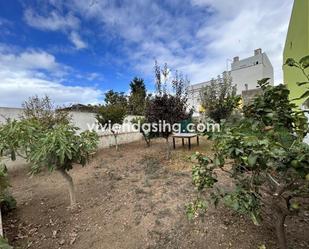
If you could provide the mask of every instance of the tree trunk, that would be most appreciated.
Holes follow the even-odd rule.
[[[2,217],[1,206],[0,208],[0,236],[3,237],[3,230]]]
[[[74,185],[72,177],[71,177],[65,169],[59,169],[59,171],[65,180],[67,181],[69,189],[70,201],[70,206],[73,207],[76,205],[76,199]]]
[[[116,132],[112,130],[112,132],[114,136],[115,142],[115,146],[117,152],[118,150],[118,145],[117,136]]]
[[[169,160],[170,158],[171,153],[170,148],[170,146],[169,141],[167,136],[166,141],[166,159]]]
[[[118,135],[114,134],[115,142],[116,151],[118,151],[118,145],[117,136]]]
[[[144,131],[141,131],[147,146],[148,147],[150,147],[150,138],[148,138]]]
[[[276,215],[277,216],[277,220],[276,221],[275,226],[278,242],[279,248],[282,249],[288,249],[287,244],[285,229],[284,224],[285,220],[287,215],[281,212]]]

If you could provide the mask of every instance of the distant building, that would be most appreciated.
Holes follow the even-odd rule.
[[[234,57],[233,61],[231,64],[231,69],[230,73],[232,78],[233,84],[237,86],[237,94],[242,95],[244,91],[258,89],[257,81],[266,78],[270,78],[270,82],[273,86],[274,80],[274,73],[272,65],[266,53],[261,51],[263,49],[256,49],[253,56],[240,60],[239,57]],[[190,107],[194,107],[195,111],[199,113],[200,105],[200,96],[201,90],[212,81],[206,81],[201,83],[200,83],[189,86],[188,95],[188,103]],[[257,90],[252,92],[258,92]]]
[[[273,86],[274,82],[274,73],[272,65],[268,57],[265,52],[263,54],[262,49],[256,49],[253,56],[240,60],[239,61],[239,57],[235,57],[231,66],[231,75],[233,80],[233,84],[237,84],[237,93],[242,95],[242,91],[250,90],[258,88],[257,85],[257,81],[266,78],[270,78],[270,82]]]

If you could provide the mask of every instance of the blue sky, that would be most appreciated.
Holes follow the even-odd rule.
[[[246,57],[252,55],[254,49],[261,47],[269,55],[275,70],[275,82],[282,83],[282,53],[293,1],[289,0],[232,0],[168,0],[164,1],[146,0],[49,0],[41,1],[37,0],[0,1],[0,106],[18,107],[26,98],[35,94],[40,96],[47,94],[59,105],[68,105],[72,103],[102,103],[106,91],[110,89],[127,92],[130,80],[135,76],[144,78],[149,91],[153,91],[153,67],[155,58],[162,64],[167,62],[172,70],[178,69],[188,76],[192,84],[208,80],[225,70],[227,60],[235,56]]]

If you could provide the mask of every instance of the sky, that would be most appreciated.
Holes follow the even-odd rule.
[[[154,90],[153,68],[155,59],[161,64],[167,63],[172,71],[179,70],[190,79],[191,84],[207,81],[224,71],[232,58],[236,56],[243,58],[253,55],[254,49],[261,48],[267,53],[273,65],[275,73],[275,83],[282,83],[282,54],[293,2],[292,0],[167,0],[52,0],[11,0],[9,1],[0,1],[0,107],[20,107],[24,100],[33,95],[43,96],[47,94],[57,105],[68,105],[77,103],[88,104],[104,103],[104,92],[109,90],[129,92],[129,84],[133,77],[142,77],[145,81],[147,88],[150,92]]]

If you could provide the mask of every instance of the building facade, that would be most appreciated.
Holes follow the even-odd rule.
[[[234,58],[231,64],[231,71],[229,72],[232,78],[233,85],[236,85],[237,89],[237,94],[241,95],[244,93],[242,92],[258,89],[257,81],[266,78],[270,78],[269,82],[273,85],[274,83],[274,74],[273,67],[266,53],[261,51],[263,49],[256,49],[253,56],[240,60],[238,56]],[[195,112],[199,112],[201,108],[200,103],[201,103],[200,98],[201,92],[204,87],[208,85],[212,81],[208,81],[200,83],[189,86],[188,95],[188,103],[190,108],[194,108]]]
[[[299,0],[295,0],[289,26],[283,56],[284,63],[288,58],[292,58],[298,61],[303,57],[309,55],[309,1]],[[307,81],[306,77],[298,70],[287,66],[283,66],[284,78],[284,82],[288,87],[290,91],[290,98],[293,99],[300,97],[306,90],[306,86],[297,86],[296,82],[302,82]],[[306,99],[300,100],[293,100],[298,105],[302,105]]]

